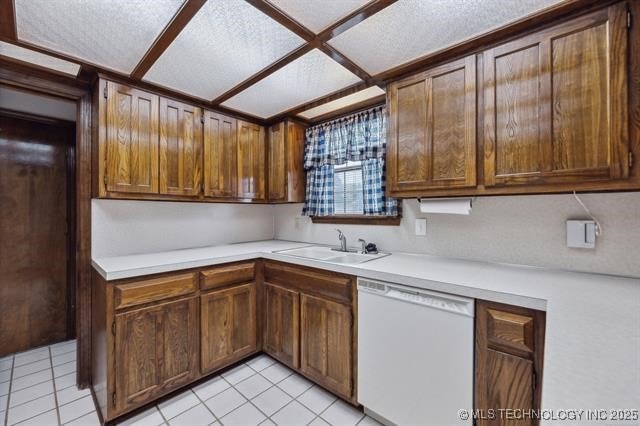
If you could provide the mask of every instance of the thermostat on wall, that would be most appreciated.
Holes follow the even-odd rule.
[[[567,246],[571,248],[589,248],[591,249],[595,248],[597,226],[595,221],[591,220],[567,220],[566,224],[567,232]]]

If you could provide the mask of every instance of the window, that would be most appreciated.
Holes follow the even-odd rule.
[[[363,198],[362,166],[360,161],[348,161],[347,164],[334,167],[334,215],[364,215]]]

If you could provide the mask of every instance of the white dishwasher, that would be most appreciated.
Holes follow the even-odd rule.
[[[398,425],[472,425],[472,419],[460,419],[459,410],[472,410],[473,399],[474,304],[472,299],[367,279],[358,278],[358,401],[371,413],[380,418]]]

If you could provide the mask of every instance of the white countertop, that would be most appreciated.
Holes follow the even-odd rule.
[[[276,260],[421,288],[537,309],[547,311],[542,405],[546,410],[620,408],[637,409],[640,405],[640,279],[554,270],[532,267],[491,263],[404,253],[394,253],[389,256],[356,265],[342,265],[291,256],[273,252],[312,245],[305,243],[271,240],[137,255],[92,259],[93,266],[106,280],[112,280],[262,257]],[[554,424],[552,420],[542,424]]]

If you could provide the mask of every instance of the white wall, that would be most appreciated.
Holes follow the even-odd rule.
[[[272,239],[274,234],[273,207],[268,205],[257,205],[144,201],[110,200],[93,199],[92,204],[92,254],[93,258],[131,254],[250,241]]]
[[[556,195],[485,197],[475,199],[471,216],[421,214],[416,200],[404,200],[403,205],[403,217],[401,225],[396,227],[376,226],[312,224],[309,219],[300,217],[301,204],[275,206],[275,238],[280,239],[329,244],[334,244],[337,240],[334,228],[339,227],[345,232],[350,245],[357,245],[358,237],[377,243],[381,250],[413,252],[443,256],[538,266],[640,277],[640,193],[582,194],[582,199],[602,224],[605,233],[597,239],[596,250],[570,249],[566,247],[565,219],[587,217],[572,195]],[[414,233],[416,217],[427,217],[427,237],[417,237]]]

